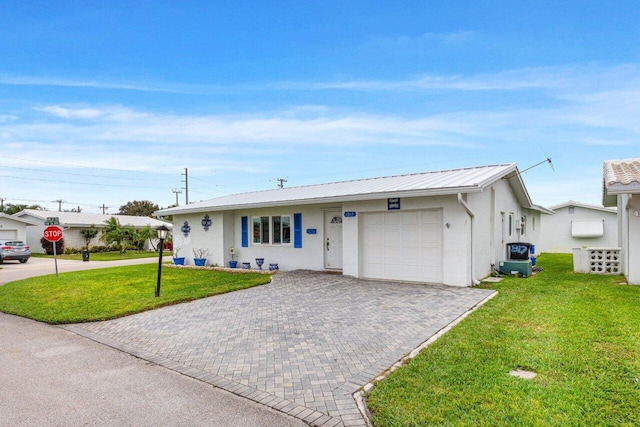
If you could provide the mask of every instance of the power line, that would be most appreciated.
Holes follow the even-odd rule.
[[[9,156],[4,155],[0,155],[0,158],[4,158],[29,162],[46,164],[66,167],[73,168],[85,169],[100,170],[114,171],[119,172],[126,172],[146,174],[149,173],[146,171],[140,171],[120,169],[112,168],[108,168],[89,166],[85,166],[55,162],[47,161],[43,160],[27,159]]]
[[[49,170],[32,168],[21,167],[4,165],[0,165],[0,167],[11,169],[31,171],[42,172],[56,174],[60,174],[77,176],[81,176],[101,178],[115,179],[126,180],[131,178],[123,177],[103,175],[87,174],[69,172],[65,172]]]
[[[110,184],[80,182],[68,181],[54,180],[38,178],[18,177],[7,175],[0,175],[0,177],[5,178],[36,181],[43,182],[61,183],[66,184],[84,185],[97,186],[112,187],[133,188],[160,189],[165,189],[165,187],[147,186],[121,185],[109,183]]]

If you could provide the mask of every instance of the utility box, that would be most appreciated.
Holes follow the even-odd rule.
[[[532,265],[531,260],[506,260],[499,262],[499,269],[502,274],[506,274],[510,275],[519,274],[525,277],[529,277],[532,273]]]

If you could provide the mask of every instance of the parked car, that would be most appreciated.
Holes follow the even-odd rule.
[[[31,255],[30,249],[28,245],[21,241],[13,240],[0,240],[0,264],[5,261],[12,260],[16,260],[22,263],[26,263]]]

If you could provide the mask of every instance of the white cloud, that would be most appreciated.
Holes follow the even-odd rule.
[[[67,78],[63,78],[52,76],[18,76],[14,75],[0,74],[0,84],[20,86],[40,86],[63,87],[128,90],[132,91],[155,92],[178,93],[185,93],[189,92],[189,85],[173,85],[160,83],[156,84],[152,84],[132,81],[126,82],[118,82],[103,80],[90,80]]]
[[[101,111],[96,109],[74,109],[66,108],[58,106],[48,106],[41,108],[36,108],[37,111],[45,112],[57,117],[66,118],[87,119],[91,119],[96,118],[102,115]]]

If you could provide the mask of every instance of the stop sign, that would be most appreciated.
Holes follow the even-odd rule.
[[[63,233],[59,226],[47,226],[44,230],[44,237],[47,241],[52,242],[58,242],[63,237]]]

